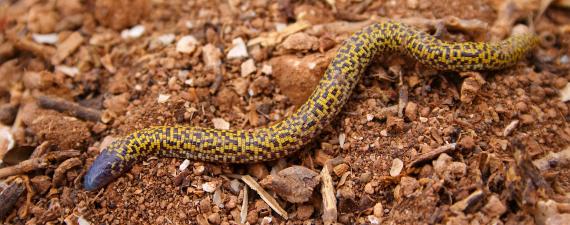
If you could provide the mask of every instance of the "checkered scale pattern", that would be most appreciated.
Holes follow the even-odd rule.
[[[94,189],[104,185],[130,168],[133,163],[149,155],[184,158],[223,163],[246,163],[273,160],[287,155],[297,150],[310,141],[338,114],[365,70],[376,54],[384,52],[402,52],[413,57],[427,66],[442,70],[462,71],[471,70],[489,70],[505,68],[522,59],[538,42],[537,37],[531,33],[511,37],[498,43],[477,43],[473,42],[449,43],[435,38],[426,33],[415,30],[399,23],[388,22],[372,25],[356,33],[344,42],[309,99],[291,116],[271,126],[250,130],[223,130],[186,126],[158,126],[137,131],[115,142],[103,151],[86,176],[84,186]]]

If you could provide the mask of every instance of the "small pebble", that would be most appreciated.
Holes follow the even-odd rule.
[[[241,76],[244,77],[250,74],[255,72],[256,70],[256,68],[255,63],[253,59],[249,59],[247,60],[241,64]]]
[[[53,45],[57,43],[58,39],[58,35],[56,33],[44,34],[38,34],[34,33],[33,35],[32,33],[32,39],[36,42],[42,44],[49,44]]]
[[[383,216],[384,212],[383,206],[382,203],[378,202],[378,204],[377,202],[373,208],[373,215],[377,217],[377,218],[381,218]]]
[[[403,168],[403,162],[402,160],[398,158],[394,158],[392,162],[392,166],[390,172],[390,176],[394,177],[399,176]]]
[[[401,186],[400,193],[404,196],[409,196],[414,193],[416,189],[420,186],[418,181],[414,178],[405,176],[400,180],[400,188]]]
[[[247,48],[243,39],[241,38],[237,38],[233,40],[232,41],[233,46],[230,50],[227,55],[227,58],[230,59],[236,59],[248,57],[248,55]]]
[[[209,222],[216,225],[221,223],[221,221],[220,214],[218,213],[213,213],[209,215],[207,219],[208,219]]]
[[[173,34],[166,34],[159,36],[158,39],[159,42],[164,45],[168,45],[172,43],[175,39],[177,37]]]
[[[138,25],[128,29],[126,29],[121,32],[121,37],[124,39],[134,39],[138,38],[143,35],[145,31],[145,27],[142,25]]]
[[[216,129],[228,130],[230,127],[230,123],[221,118],[213,118],[212,121]]]
[[[176,47],[176,51],[179,52],[189,54],[195,51],[196,48],[199,43],[194,36],[190,35],[186,35],[188,36],[184,36],[177,42]]]
[[[159,94],[158,99],[157,99],[160,104],[167,102],[171,95],[165,94]]]
[[[506,207],[500,199],[495,195],[491,195],[487,203],[482,209],[481,211],[482,211],[492,218],[498,217],[505,213],[507,209]]]
[[[190,164],[190,161],[187,159],[185,159],[179,167],[179,171],[183,171],[187,169]]]
[[[202,190],[209,193],[213,193],[216,190],[217,186],[216,182],[212,182],[214,181],[210,182],[207,182],[203,184],[202,185]]]

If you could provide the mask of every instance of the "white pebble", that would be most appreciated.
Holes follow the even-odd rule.
[[[369,215],[368,218],[368,219],[371,225],[372,224],[376,225],[380,224],[380,219],[373,215]]]
[[[343,148],[344,150],[344,146],[346,138],[346,134],[342,133],[340,133],[338,139],[339,137],[339,144],[342,150]]]
[[[58,35],[56,33],[48,34],[38,34],[34,33],[33,35],[32,33],[32,39],[36,42],[42,44],[49,44],[53,45],[53,44],[57,43],[58,39]]]
[[[145,27],[142,25],[138,25],[128,29],[126,29],[121,32],[121,36],[123,39],[127,39],[131,38],[134,39],[138,38],[143,35],[145,31]]]
[[[403,168],[403,161],[398,158],[394,158],[392,162],[392,166],[390,171],[390,175],[393,177],[399,176]]]
[[[86,219],[82,216],[79,216],[77,222],[80,225],[91,225],[91,222]]]
[[[367,114],[366,117],[366,119],[368,122],[373,120],[374,119],[374,115],[370,114]]]
[[[195,37],[191,35],[188,35],[183,37],[177,42],[176,47],[176,51],[178,52],[190,54],[190,53],[194,52],[195,49],[198,44],[198,42],[195,38]]]
[[[190,161],[187,159],[185,159],[179,167],[179,171],[183,171],[187,169],[190,164]]]
[[[253,59],[249,59],[247,60],[241,64],[241,77],[246,76],[256,71],[256,68],[255,63]]]
[[[570,61],[569,57],[570,58],[568,55],[563,55],[562,57],[561,55],[559,62],[560,60],[560,64],[568,64]]]
[[[159,36],[158,39],[159,42],[164,45],[168,45],[172,43],[173,43],[174,39],[175,41],[176,36],[173,34],[166,34]]]
[[[158,99],[158,103],[162,103],[160,104],[167,102],[170,97],[170,95],[166,94],[159,94]]]
[[[61,66],[56,66],[55,70],[60,72],[71,77],[73,77],[80,73],[79,68],[75,67],[72,67],[60,65]]]
[[[226,121],[222,118],[213,118],[212,121],[216,129],[228,130],[230,127],[230,123]]]
[[[272,66],[270,65],[264,64],[262,67],[261,72],[266,75],[271,75],[272,73]]]
[[[207,182],[203,184],[202,183],[202,187],[203,191],[210,193],[212,193],[216,190],[217,186],[215,182]]]
[[[227,56],[228,59],[233,59],[244,58],[248,56],[247,48],[245,43],[243,39],[241,38],[237,38],[232,41],[233,46],[228,53]]]

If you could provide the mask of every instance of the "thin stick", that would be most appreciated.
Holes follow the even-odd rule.
[[[69,101],[59,98],[44,96],[38,96],[38,103],[40,107],[48,109],[52,109],[64,113],[66,112],[77,118],[96,122],[100,120],[101,116],[101,112],[95,109],[84,107],[74,102]]]

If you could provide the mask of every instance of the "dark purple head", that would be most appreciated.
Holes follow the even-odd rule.
[[[126,153],[126,147],[122,141],[117,140],[108,147],[109,148],[104,149],[96,159],[87,172],[84,177],[84,181],[83,185],[85,190],[89,191],[93,191],[105,186],[109,183],[129,170],[134,162],[134,157],[128,157]]]

